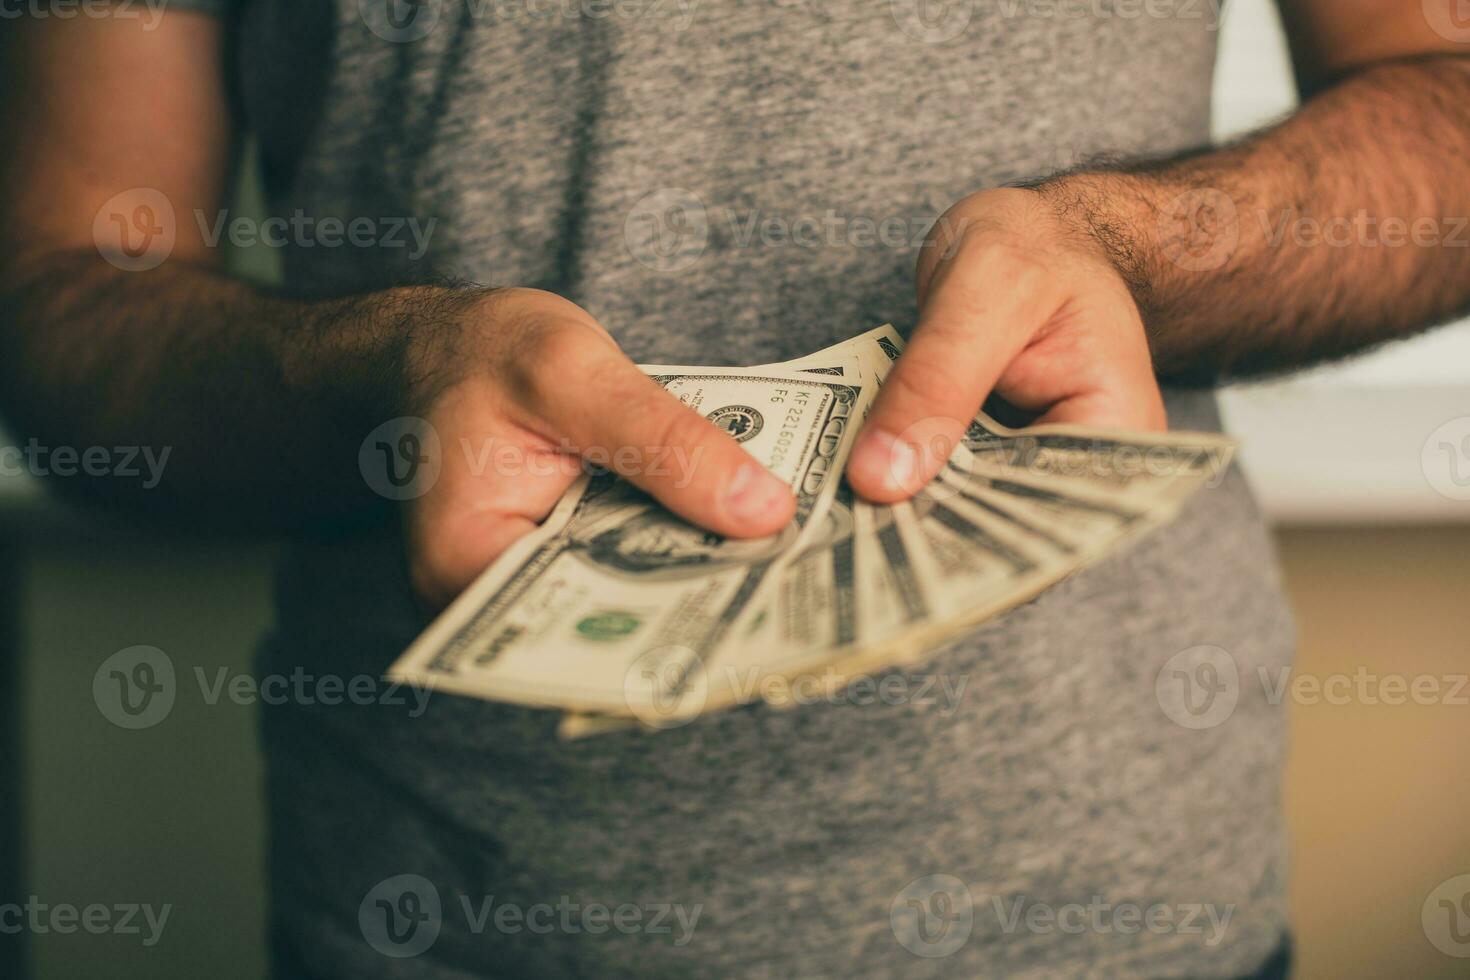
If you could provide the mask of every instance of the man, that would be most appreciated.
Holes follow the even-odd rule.
[[[1287,121],[1233,147],[1206,149],[1216,20],[1205,3],[973,4],[743,2],[545,5],[335,0],[173,0],[160,18],[22,16],[11,28],[12,106],[4,176],[4,411],[18,432],[55,443],[171,445],[168,477],[147,493],[116,481],[85,488],[169,515],[301,532],[281,571],[279,624],[263,652],[263,669],[377,675],[427,622],[423,606],[441,606],[549,510],[576,467],[498,476],[453,447],[509,444],[540,460],[628,447],[701,453],[693,480],[630,465],[624,475],[694,523],[731,537],[771,534],[791,517],[791,496],[729,439],[640,376],[633,362],[758,363],[798,355],[890,319],[911,338],[854,451],[848,477],[871,500],[902,500],[938,469],[945,446],[991,392],[1043,419],[1134,428],[1218,426],[1209,382],[1232,373],[1293,367],[1410,333],[1464,308],[1470,263],[1442,220],[1470,207],[1470,63],[1452,0],[1283,0],[1305,105]],[[402,708],[293,706],[267,712],[276,965],[284,976],[707,975],[1282,976],[1287,955],[1280,804],[1281,712],[1247,685],[1227,723],[1188,731],[1160,712],[1154,680],[1171,655],[1205,644],[1226,648],[1243,674],[1290,660],[1291,634],[1261,519],[1236,473],[1165,530],[949,647],[926,670],[969,683],[954,711],[912,702],[733,711],[666,732],[557,743],[552,714],[438,695],[421,718]],[[293,217],[280,292],[228,279],[213,246],[239,123],[258,134],[271,213]],[[445,448],[437,481],[385,522],[357,451],[377,425],[422,418]],[[1291,232],[1298,218],[1351,220],[1341,247]],[[387,230],[407,218],[436,223],[420,256]],[[329,242],[324,219],[369,219],[353,243]],[[1446,234],[1387,244],[1389,220]],[[1016,186],[1096,153],[1136,163],[1097,164]]]

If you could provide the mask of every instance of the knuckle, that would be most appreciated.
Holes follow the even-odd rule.
[[[1052,333],[1048,338],[1061,356],[1077,370],[1086,370],[1090,368],[1105,366],[1113,360],[1108,350],[1109,345],[1103,336],[1095,329],[1071,329]]]
[[[907,370],[895,370],[885,383],[885,391],[890,395],[889,406],[893,405],[895,401],[902,405],[911,406],[919,406],[928,401],[933,389],[919,378],[926,373],[922,365],[914,364]]]
[[[946,299],[944,315],[937,316],[925,325],[910,354],[910,361],[922,362],[926,373],[939,370],[967,357],[982,332],[986,307],[983,297],[967,289],[951,293]]]
[[[528,347],[528,352],[542,369],[553,369],[557,371],[580,373],[592,368],[595,362],[603,357],[604,352],[591,331],[582,324],[557,321],[544,326],[536,332]]]
[[[959,244],[959,252],[970,267],[985,269],[991,271],[1001,271],[1010,258],[1011,247],[1000,235],[992,234],[975,233],[965,237]]]
[[[568,385],[582,385],[588,383],[606,361],[607,350],[593,331],[582,323],[558,320],[527,325],[521,333],[511,368],[512,377],[522,391],[533,399],[539,399],[565,392]]]
[[[1045,259],[1035,251],[1007,237],[988,236],[976,239],[972,247],[971,256],[976,265],[992,279],[1014,289],[1032,289],[1046,282],[1048,271]]]
[[[653,444],[650,449],[662,451],[676,448],[691,449],[703,443],[713,433],[705,420],[693,411],[665,397],[666,402],[648,416],[652,420],[649,431]]]
[[[971,219],[962,213],[957,213],[957,208],[951,208],[936,219],[926,233],[920,255],[921,265],[927,257],[936,262],[940,258],[954,255],[961,249],[971,230]]]
[[[924,418],[938,417],[955,411],[951,407],[964,402],[969,394],[969,386],[961,375],[948,362],[931,360],[913,364],[908,371],[895,371],[887,383],[898,395],[905,417],[891,419],[908,427]]]

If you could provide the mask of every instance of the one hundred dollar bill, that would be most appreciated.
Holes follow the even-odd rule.
[[[1111,433],[1064,425],[1043,425],[1024,430],[1010,430],[982,413],[970,424],[962,443],[969,452],[969,470],[1030,481],[1080,493],[1104,495],[1115,503],[1146,507],[1177,504],[1202,487],[1219,485],[1234,456],[1235,441],[1219,434],[1187,432],[1151,433]],[[951,474],[963,469],[952,457]]]
[[[479,697],[564,709],[561,737],[576,738],[639,727],[655,729],[684,724],[698,714],[755,701],[789,707],[794,682],[814,679],[829,690],[857,676],[914,666],[952,637],[1038,595],[1052,584],[1170,519],[1190,493],[1219,481],[1230,463],[1234,442],[1217,434],[1096,432],[1071,425],[1008,429],[979,412],[941,474],[911,502],[881,507],[858,498],[839,480],[849,444],[905,343],[887,324],[797,360],[747,369],[645,366],[670,392],[729,433],[797,492],[799,517],[785,533],[757,542],[722,540],[668,514],[643,494],[606,474],[579,480],[540,529],[510,548],[393,666],[391,676]]]
[[[856,420],[860,418],[869,391],[844,377],[753,369],[657,366],[645,368],[666,390],[731,434],[756,460],[791,486],[797,498],[796,520],[782,533],[756,542],[725,539],[696,528],[607,476],[586,480],[575,503],[559,505],[555,529],[541,529],[503,555],[425,632],[390,670],[390,676],[465,694],[530,705],[566,707],[655,718],[687,699],[684,689],[702,677],[710,659],[760,594],[772,570],[799,545],[808,526],[819,525],[836,490]]]
[[[821,521],[813,526],[801,549],[771,570],[763,601],[751,605],[718,654],[682,684],[678,694],[637,710],[625,708],[615,715],[568,711],[558,730],[562,738],[579,738],[643,725],[650,728],[671,727],[698,713],[767,698],[771,682],[805,669],[815,669],[855,642],[856,562],[855,509],[873,506],[859,500],[842,484]],[[754,370],[793,371],[853,381],[875,393],[892,364],[882,345],[903,344],[894,327],[885,325],[792,361],[757,366]],[[864,413],[872,399],[863,400]]]

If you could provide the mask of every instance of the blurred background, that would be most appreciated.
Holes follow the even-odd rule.
[[[166,650],[181,674],[248,675],[254,642],[268,622],[269,548],[148,537],[57,510],[19,480],[0,480],[0,722],[5,734],[0,895],[21,879],[26,893],[56,902],[172,904],[164,941],[149,950],[128,936],[51,933],[29,937],[29,974],[38,977],[263,976],[264,901],[261,772],[252,707],[181,697],[165,723],[121,737],[86,695],[100,662],[116,651],[141,643]],[[1287,582],[1303,633],[1296,677],[1436,678],[1444,695],[1470,666],[1470,323],[1328,369],[1228,391],[1223,400],[1229,428],[1244,441],[1244,464],[1275,523]],[[1470,693],[1394,705],[1386,685],[1375,696],[1292,698],[1287,804],[1292,834],[1292,899],[1301,978],[1470,977],[1470,961],[1436,947],[1423,914],[1437,886],[1470,871]],[[1255,127],[1289,110],[1295,100],[1285,51],[1269,0],[1230,0],[1226,12],[1216,90],[1216,129],[1221,138]],[[244,274],[269,278],[274,256],[264,249],[234,257]],[[8,945],[0,955],[0,976],[18,976]],[[1470,957],[1470,938],[1455,948]]]

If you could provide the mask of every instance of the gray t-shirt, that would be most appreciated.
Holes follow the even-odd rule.
[[[741,709],[657,735],[619,734],[566,745],[555,740],[553,714],[437,694],[428,708],[294,706],[267,711],[276,937],[313,972],[345,976],[693,975],[1236,976],[1256,968],[1286,930],[1280,786],[1284,719],[1256,677],[1290,661],[1292,634],[1266,532],[1239,473],[1192,501],[1178,522],[948,647],[913,678],[902,703]],[[422,256],[407,231],[375,247],[286,247],[285,284],[300,296],[372,289],[429,273],[552,289],[586,306],[638,361],[758,364],[799,355],[885,321],[912,327],[914,247],[934,218],[965,193],[1064,167],[1082,155],[1164,153],[1206,142],[1217,5],[1198,1],[899,0],[237,0],[229,6],[233,79],[245,124],[259,134],[270,208],[278,214],[435,222]],[[279,624],[262,654],[265,670],[378,675],[425,624],[406,587],[400,544],[387,532],[295,547],[281,570]],[[1218,428],[1212,394],[1168,392],[1176,427]],[[636,907],[616,925],[586,909]]]

